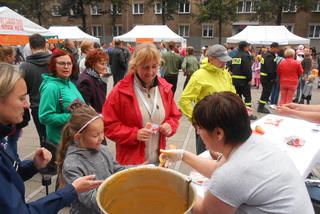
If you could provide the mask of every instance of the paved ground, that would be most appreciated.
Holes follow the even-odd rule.
[[[193,152],[195,152],[195,133],[193,127],[191,127],[189,122],[186,117],[182,117],[179,128],[175,136],[169,139],[168,144],[175,144],[179,148],[183,148]],[[18,144],[19,144],[18,148],[21,159],[25,159],[32,158],[35,150],[39,145],[38,137],[33,122],[30,122],[28,127],[25,128],[21,137]],[[40,175],[36,175],[36,176],[25,183],[26,191],[26,201],[32,201],[42,197],[45,195],[45,189],[41,185],[41,179]],[[252,89],[253,105],[254,110],[256,110],[258,98],[260,97],[261,89]],[[180,74],[177,90],[175,97],[176,102],[179,98],[182,91],[182,88],[185,78]],[[314,88],[313,97],[312,104],[320,104],[320,89]],[[183,173],[188,174],[190,170],[189,166],[177,164],[177,165],[173,167]],[[109,142],[110,150],[114,153],[114,146],[113,142]],[[60,214],[64,214],[68,213],[68,207],[59,212]],[[108,91],[110,91],[113,83],[112,80],[109,80]],[[259,118],[264,115],[255,113]],[[53,185],[51,185],[50,191],[52,191]]]

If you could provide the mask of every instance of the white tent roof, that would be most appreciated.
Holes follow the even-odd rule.
[[[21,43],[21,41],[15,41],[23,38],[24,41],[27,37],[33,34],[38,33],[42,35],[43,36],[53,37],[57,34],[52,33],[48,30],[35,23],[24,17],[7,7],[3,6],[4,7],[0,7],[0,34],[4,40],[12,42],[16,42]]]
[[[284,26],[247,26],[246,28],[239,33],[231,37],[227,38],[227,43],[238,43],[241,41],[246,41],[251,44],[258,45],[269,45],[273,42],[276,42],[280,44],[278,45],[288,45],[309,44],[310,40],[296,35],[287,30],[288,29]]]
[[[48,30],[58,35],[59,39],[67,39],[79,41],[86,41],[84,40],[96,42],[100,43],[100,39],[92,36],[84,32],[76,26],[51,26]]]
[[[167,42],[172,41],[177,42],[186,43],[186,39],[178,35],[169,28],[168,26],[164,25],[136,25],[131,31],[127,33],[113,38],[113,39],[118,40],[129,42],[137,42],[145,40],[151,40],[154,42],[159,42],[163,41]]]

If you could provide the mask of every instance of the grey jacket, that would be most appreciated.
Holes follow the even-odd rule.
[[[118,163],[113,160],[113,155],[108,151],[106,146],[102,145],[100,151],[91,150],[80,148],[73,144],[68,147],[65,159],[63,164],[62,171],[63,176],[66,182],[71,183],[77,178],[82,176],[94,174],[96,175],[96,179],[103,180],[115,173],[124,169],[124,167],[119,165]],[[99,208],[96,201],[96,195],[97,189],[84,193],[80,193],[77,200],[71,204],[70,214],[90,214],[103,213]]]

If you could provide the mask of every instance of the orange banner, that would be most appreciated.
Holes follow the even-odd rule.
[[[24,45],[28,43],[29,41],[29,37],[25,35],[0,35],[0,44],[3,45]]]
[[[136,38],[136,43],[153,43],[154,41],[154,39],[152,38]]]

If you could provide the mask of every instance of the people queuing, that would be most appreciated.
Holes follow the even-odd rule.
[[[270,45],[270,49],[265,53],[262,55],[261,68],[260,77],[261,75],[262,92],[259,101],[259,105],[257,111],[261,113],[270,113],[270,111],[264,106],[268,103],[272,88],[276,78],[276,73],[277,65],[275,59],[277,54],[279,50],[279,44],[275,42]]]
[[[79,177],[95,174],[95,178],[98,180],[103,180],[115,173],[124,169],[124,167],[115,162],[112,154],[105,145],[101,145],[104,139],[104,126],[102,116],[98,114],[95,110],[85,105],[74,108],[70,120],[65,126],[62,132],[61,144],[58,152],[57,163],[58,169],[59,187],[64,187],[67,183],[71,183]],[[92,213],[103,214],[97,204],[96,198],[97,190],[93,189],[87,192],[79,193],[77,198],[71,205],[70,213],[85,214]]]
[[[197,103],[209,94],[222,91],[230,91],[236,93],[235,89],[232,83],[231,75],[230,74],[225,67],[227,62],[231,60],[231,56],[230,58],[225,47],[221,45],[214,45],[209,47],[207,55],[208,56],[207,60],[204,60],[199,70],[196,71],[191,77],[186,87],[182,93],[179,102],[179,106],[183,114],[192,122],[193,103]],[[196,136],[196,150],[197,154],[200,154],[206,150],[203,140],[197,133]]]
[[[199,69],[199,64],[197,59],[194,54],[194,49],[192,46],[188,46],[186,50],[187,54],[187,55],[183,60],[182,65],[181,67],[184,74],[185,77],[186,75],[186,79],[184,83],[183,88],[184,89],[188,83],[190,79],[190,78],[195,71]]]
[[[47,196],[26,204],[25,197],[25,189],[24,182],[31,178],[47,165],[51,159],[51,153],[44,148],[37,148],[34,155],[33,160],[21,160],[11,155],[7,150],[7,145],[0,143],[0,180],[1,184],[0,193],[0,203],[1,213],[16,214],[16,213],[47,214],[56,214],[61,209],[77,199],[79,193],[86,192],[91,190],[97,187],[101,184],[102,180],[96,180],[94,175],[79,177],[71,183],[66,183],[65,187],[51,193]],[[27,99],[27,87],[25,82],[20,73],[16,68],[9,64],[0,62],[0,138],[6,137],[9,133],[13,131],[15,124],[21,123],[23,120],[24,109],[30,108]]]
[[[285,172],[290,174],[289,187],[286,191],[278,191],[284,180],[284,166],[291,163],[273,148],[268,148],[264,145],[255,145],[263,139],[252,134],[248,114],[251,104],[251,83],[259,88],[261,75],[262,91],[257,111],[261,113],[269,113],[268,103],[281,105],[275,110],[280,114],[318,122],[318,116],[312,117],[311,114],[318,114],[317,106],[300,105],[291,103],[297,87],[299,76],[303,73],[299,102],[310,104],[315,76],[309,74],[315,65],[309,66],[308,50],[303,47],[303,54],[298,50],[301,62],[296,61],[294,49],[287,48],[282,60],[278,43],[272,43],[269,49],[262,48],[257,56],[258,50],[250,49],[250,44],[244,41],[230,53],[233,57],[232,62],[226,48],[220,45],[215,45],[204,48],[200,66],[193,47],[177,48],[175,42],[161,43],[159,51],[154,44],[126,45],[121,41],[116,41],[107,49],[105,44],[101,47],[90,42],[81,42],[81,59],[78,49],[79,45],[70,40],[63,42],[65,51],[48,44],[52,53],[47,52],[45,39],[36,33],[29,38],[30,55],[20,65],[23,79],[18,75],[11,85],[11,91],[0,92],[0,110],[12,106],[10,113],[0,112],[0,138],[3,139],[18,130],[19,136],[20,111],[3,97],[2,93],[14,94],[16,85],[22,93],[25,86],[30,98],[32,116],[39,135],[41,148],[36,151],[33,165],[29,162],[25,165],[6,148],[14,143],[1,140],[0,151],[0,166],[14,174],[14,179],[4,180],[6,184],[17,184],[20,191],[14,197],[20,196],[16,207],[6,213],[17,213],[21,210],[28,209],[33,213],[33,206],[47,206],[53,200],[53,208],[48,213],[55,213],[64,206],[72,202],[71,213],[102,213],[98,207],[95,198],[96,190],[92,189],[100,184],[102,180],[124,169],[122,165],[159,164],[160,150],[169,161],[182,160],[208,177],[214,176],[209,185],[209,189],[203,202],[197,201],[193,213],[200,213],[205,209],[222,213],[227,211],[246,210],[254,213],[263,210],[274,211],[285,204],[287,214],[296,209],[306,214],[310,209],[310,201],[296,171],[291,167]],[[200,154],[208,149],[214,158],[221,153],[224,157],[219,161],[204,161],[191,153],[181,150],[165,150],[167,138],[172,136],[176,133],[181,115],[174,101],[174,97],[180,70],[186,77],[179,103],[180,110],[190,120],[196,131],[196,153]],[[58,166],[59,191],[49,198],[28,206],[23,200],[24,194],[23,180],[29,178],[48,165],[54,168]],[[258,159],[263,153],[267,155],[263,165],[276,161],[281,162],[274,172],[278,175],[279,180],[259,187],[251,174],[267,180],[267,174],[254,169],[260,168]],[[106,141],[104,136],[115,142],[117,163],[113,160],[112,155],[102,143]],[[114,83],[114,87],[107,97],[107,84],[105,79],[110,62]],[[250,191],[262,192],[262,198],[249,198]],[[17,159],[23,172],[13,170],[11,165]],[[0,64],[0,89],[2,70],[13,70],[5,64]],[[277,95],[277,74],[279,78],[281,97],[279,104]],[[239,161],[240,157],[252,161],[250,167]],[[287,197],[288,192],[294,193],[292,198],[284,201],[278,200]],[[238,178],[243,181],[237,191],[234,191]],[[0,58],[8,60],[15,58],[14,54],[4,58],[0,50]],[[28,108],[28,104],[22,101],[19,109]],[[293,203],[298,194],[301,198],[301,203]],[[249,173],[241,173],[245,166]],[[270,206],[263,204],[270,198]],[[226,175],[237,174],[237,179]],[[244,96],[244,102],[235,95]],[[82,69],[82,73],[78,77],[78,68]],[[8,176],[1,172],[0,178]],[[159,71],[163,72],[163,78],[159,76]],[[59,144],[58,158],[55,156]],[[20,174],[23,179],[15,179]],[[259,191],[265,187],[269,191]],[[1,202],[7,206],[8,200]],[[62,198],[60,191],[67,196]],[[251,207],[244,206],[251,202]],[[267,167],[267,173],[272,169]]]
[[[251,107],[252,105],[251,100],[252,100],[251,96],[251,92],[252,70],[252,61],[251,56],[249,53],[250,44],[245,41],[241,41],[239,44],[239,50],[237,54],[232,58],[232,61],[230,66],[230,70],[232,74],[232,81],[235,87],[236,91],[236,92],[241,98],[244,97],[244,101],[246,106]]]
[[[107,66],[109,59],[108,54],[99,49],[89,52],[85,59],[85,63],[86,69],[81,73],[79,78],[77,82],[77,87],[84,99],[87,104],[91,106],[99,113],[101,113],[103,104],[105,102],[107,91],[107,85],[105,81],[101,78],[107,74]]]
[[[178,54],[175,51],[176,46],[175,42],[169,42],[168,45],[168,51],[162,54],[162,56],[161,56],[164,61],[163,70],[164,68],[164,79],[173,86],[172,87],[172,89],[174,95],[177,87],[179,70],[181,69],[182,61],[182,57]]]
[[[48,66],[51,58],[51,54],[47,52],[45,46],[46,42],[44,37],[39,34],[35,34],[29,37],[29,42],[32,54],[26,58],[26,61],[20,64],[20,68],[27,86],[27,91],[29,96],[31,113],[39,138],[40,142],[40,146],[44,146],[46,139],[46,132],[45,125],[39,122],[38,112],[39,114],[40,94],[39,89],[42,82],[41,74],[49,73],[49,68]],[[57,50],[52,53],[59,51]]]
[[[78,71],[77,70],[72,55],[62,50],[52,55],[49,65],[50,74],[42,74],[43,81],[41,84],[39,89],[40,93],[39,116],[39,120],[46,128],[46,146],[51,145],[50,149],[53,154],[53,160],[50,164],[50,167],[55,168],[55,162],[56,147],[59,145],[61,137],[61,131],[63,127],[69,120],[71,116],[71,112],[74,105],[78,105],[85,102],[81,94],[74,83],[70,79],[71,75]]]
[[[277,69],[277,73],[280,79],[280,92],[281,94],[280,105],[282,104],[291,103],[293,99],[294,94],[297,89],[298,83],[298,81],[303,72],[303,69],[301,65],[298,61],[294,60],[295,52],[293,49],[286,49],[284,54],[285,58],[281,61]]]
[[[176,132],[181,115],[176,106],[173,96],[172,85],[168,84],[164,79],[158,76],[158,68],[160,64],[160,53],[154,44],[139,44],[136,48],[129,65],[129,73],[123,80],[118,83],[108,96],[102,111],[105,124],[105,136],[115,142],[116,146],[116,160],[123,165],[134,165],[146,163],[159,163],[159,150],[166,148],[166,138],[172,136]],[[151,123],[151,128],[146,125]]]

